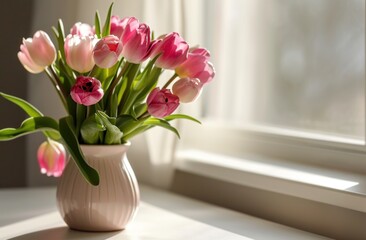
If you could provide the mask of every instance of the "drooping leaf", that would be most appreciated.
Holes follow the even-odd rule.
[[[43,114],[35,107],[31,104],[25,100],[8,94],[2,93],[0,91],[0,95],[9,101],[15,104],[21,108],[31,117],[43,117]],[[53,132],[51,132],[44,130],[43,133],[48,137],[54,140],[58,140],[61,138],[60,135]]]
[[[169,130],[173,132],[177,135],[178,138],[180,138],[180,136],[178,130],[169,124],[169,122],[163,119],[154,118],[150,118],[146,120],[145,120],[142,126],[151,126],[151,127],[155,126],[159,126]]]
[[[31,117],[39,117],[44,115],[38,110],[38,109],[28,102],[20,98],[10,95],[0,92],[0,95],[6,99],[12,102],[20,107]]]
[[[99,185],[99,176],[98,172],[87,164],[84,158],[84,156],[80,148],[78,140],[73,128],[73,120],[71,116],[66,116],[68,117],[61,118],[59,121],[60,132],[63,139],[66,147],[68,151],[77,165],[80,171],[87,181],[94,186]]]
[[[12,140],[13,139],[29,134],[39,131],[43,131],[48,130],[49,135],[53,139],[60,139],[58,123],[53,119],[49,117],[41,116],[39,117],[31,117],[24,120],[19,128],[5,128],[0,130],[0,141]]]
[[[182,114],[174,114],[170,115],[164,118],[165,120],[169,121],[177,119],[185,119],[190,120],[199,124],[200,124],[202,123],[198,120],[188,115]]]

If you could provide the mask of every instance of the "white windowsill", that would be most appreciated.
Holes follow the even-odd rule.
[[[176,168],[184,171],[229,182],[297,197],[320,202],[349,209],[366,212],[366,178],[363,176],[335,171],[322,170],[318,168],[312,168],[297,164],[291,164],[276,160],[266,160],[249,157],[245,159],[241,159],[197,150],[185,150],[178,152],[177,159]]]
[[[55,196],[55,188],[10,189],[0,190],[0,212],[4,214],[0,215],[0,239],[35,239],[44,240],[52,238],[61,240],[72,239],[123,239],[128,240],[137,239],[141,240],[162,239],[171,239],[178,240],[183,239],[210,240],[215,239],[219,240],[224,239],[236,240],[271,239],[304,239],[311,240],[329,239],[321,236],[282,225],[226,209],[146,186],[141,185],[141,192],[142,202],[135,218],[125,231],[99,233],[74,231],[67,228],[56,209]]]

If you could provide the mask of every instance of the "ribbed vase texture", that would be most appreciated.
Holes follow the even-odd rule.
[[[112,231],[124,229],[134,216],[138,207],[139,201],[139,190],[137,181],[133,171],[128,161],[126,154],[129,145],[82,145],[81,148],[89,165],[98,171],[101,183],[97,186],[93,186],[84,179],[77,167],[74,161],[70,159],[60,179],[57,189],[57,202],[59,211],[64,220],[70,228],[78,230],[91,231]]]

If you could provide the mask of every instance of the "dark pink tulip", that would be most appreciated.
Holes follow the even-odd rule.
[[[176,96],[171,93],[169,89],[165,89],[159,90],[161,89],[157,87],[150,93],[147,99],[147,103],[148,109],[149,114],[153,116],[158,118],[162,118],[169,115],[174,112],[179,105],[179,97]]]
[[[117,36],[119,38],[121,37],[123,30],[123,26],[121,25],[121,21],[119,17],[117,16],[112,16],[110,22],[110,34],[113,35]]]
[[[198,48],[188,54],[188,56],[187,60],[177,67],[175,70],[179,77],[184,78],[186,77],[191,78],[198,78],[202,84],[210,83],[215,75],[215,71],[213,65],[208,61],[209,57],[210,56],[208,51],[204,49]]]
[[[86,36],[94,36],[95,34],[93,29],[90,25],[85,23],[78,22],[73,25],[74,26],[70,29],[70,33],[71,35]]]
[[[40,167],[41,173],[46,174],[48,175],[46,176],[52,176],[57,177],[61,176],[66,164],[66,152],[64,146],[60,143],[57,142],[50,139],[48,139],[48,140],[42,143],[38,149],[37,155],[38,161]]]
[[[126,28],[128,28],[126,31],[128,32],[138,28],[139,26],[138,20],[136,18],[132,17],[128,17],[121,19],[117,16],[112,16],[111,19],[111,25],[110,34],[113,35],[114,35],[121,39],[122,38],[122,34],[124,33]]]
[[[79,76],[76,80],[76,81],[75,85],[71,88],[71,90],[70,94],[72,98],[76,103],[88,106],[95,104],[100,101],[104,94],[100,81],[92,77]]]
[[[202,85],[199,79],[195,78],[182,78],[175,82],[172,88],[173,94],[179,97],[180,102],[187,103],[195,101],[198,98],[202,91]]]
[[[188,49],[189,51],[189,45],[185,42],[183,38],[180,37],[178,33],[173,32],[160,39],[156,40],[156,45],[154,49],[151,54],[151,57],[155,57],[159,54],[161,54],[155,63],[157,67],[168,69],[174,69],[181,64],[187,59]]]
[[[23,39],[23,44],[21,44],[20,49],[18,53],[18,58],[19,60],[25,68],[27,70],[32,73],[38,73],[42,72],[45,68],[50,65],[55,61],[56,57],[56,51],[54,46],[47,33],[41,31],[37,31],[32,38]]]
[[[142,62],[148,58],[154,44],[150,40],[150,27],[145,24],[139,24],[139,27],[133,31],[128,31],[128,26],[125,31],[122,35],[122,39],[123,47],[122,54],[127,61],[138,64]]]
[[[119,38],[113,35],[109,35],[99,40],[94,48],[93,53],[94,61],[96,65],[102,68],[109,68],[113,66],[118,61],[122,51],[122,44]]]

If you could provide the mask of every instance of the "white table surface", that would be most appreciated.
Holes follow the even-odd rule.
[[[138,213],[132,223],[123,231],[100,233],[83,232],[70,230],[65,224],[57,211],[55,203],[55,188],[20,189],[0,190],[0,239],[29,240],[53,240],[76,239],[86,239],[90,240],[99,239],[144,240],[230,240],[266,239],[297,240],[328,239],[323,237],[239,213],[205,203],[145,186],[141,186],[142,200]]]

